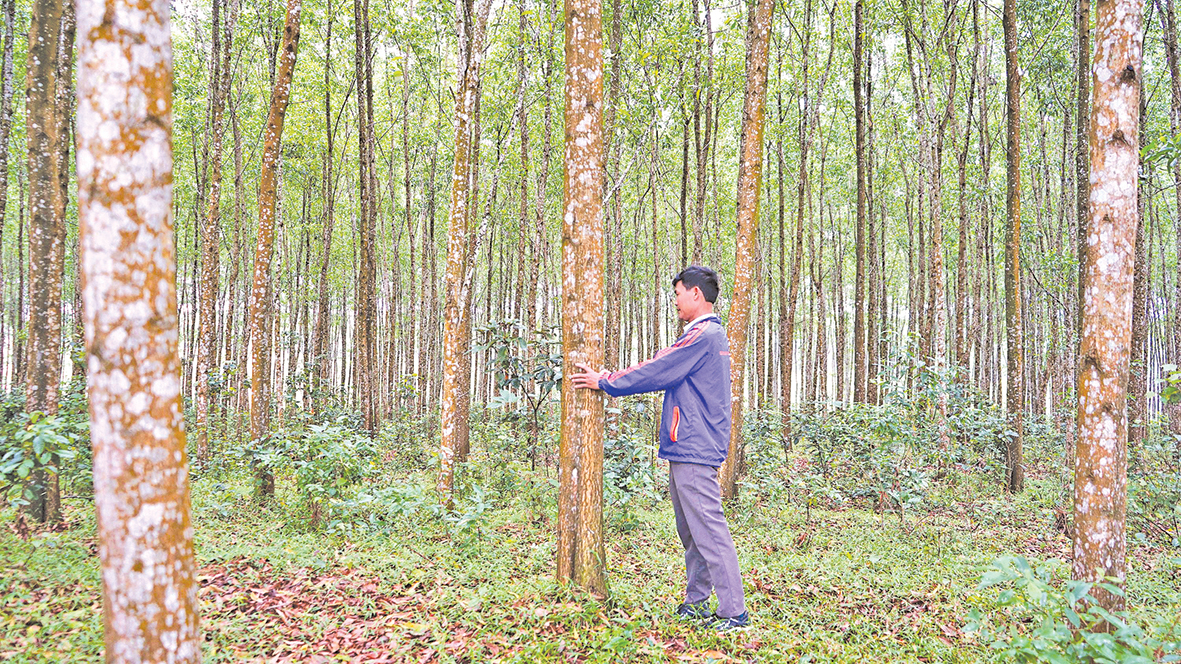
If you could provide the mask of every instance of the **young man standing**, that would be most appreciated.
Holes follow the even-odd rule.
[[[690,266],[673,278],[678,318],[688,324],[680,339],[651,358],[621,371],[606,373],[578,363],[583,372],[572,377],[575,388],[598,389],[613,397],[665,390],[659,438],[659,457],[669,462],[669,486],[678,533],[685,548],[687,579],[685,599],[676,610],[677,616],[710,619],[709,626],[723,631],[749,625],[736,551],[721,504],[718,470],[727,455],[731,426],[731,391],[729,345],[726,333],[713,309],[719,290],[717,273],[708,267]],[[718,595],[718,609],[712,616],[707,605],[712,590]]]

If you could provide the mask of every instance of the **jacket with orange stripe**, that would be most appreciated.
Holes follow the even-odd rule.
[[[729,346],[727,336],[718,316],[709,316],[691,326],[672,346],[662,349],[652,358],[623,370],[610,373],[599,381],[600,388],[610,396],[616,397],[661,390],[665,391],[661,418],[659,456],[668,461],[694,463],[718,468],[726,458],[731,428],[731,391]]]

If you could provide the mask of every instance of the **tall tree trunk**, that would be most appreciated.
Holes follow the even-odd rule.
[[[1080,354],[1079,399],[1074,501],[1073,579],[1095,582],[1112,577],[1121,588],[1126,580],[1127,424],[1126,409],[1136,228],[1139,222],[1137,211],[1138,121],[1143,39],[1141,5],[1137,0],[1114,0],[1096,5],[1096,48],[1093,65],[1090,158],[1092,185],[1083,292],[1085,296]],[[1096,588],[1092,591],[1100,605],[1110,610],[1122,610],[1125,597]]]
[[[707,177],[707,161],[711,152],[711,145],[713,141],[713,118],[715,93],[713,77],[714,67],[714,37],[710,0],[704,0],[704,18],[699,12],[696,0],[692,2],[693,20],[700,21],[707,38],[698,41],[705,53],[706,66],[703,84],[702,78],[701,63],[702,55],[699,49],[695,54],[694,91],[694,130],[696,153],[696,183],[693,222],[694,244],[692,258],[693,264],[700,264],[703,259],[703,241]]]
[[[1175,136],[1181,133],[1181,53],[1178,46],[1175,6],[1173,0],[1167,0],[1163,14],[1165,23],[1164,40],[1170,77],[1170,132]],[[1174,284],[1174,315],[1171,344],[1171,362],[1176,364],[1181,356],[1181,278],[1177,278]],[[1175,233],[1175,249],[1181,257],[1181,160],[1175,160],[1172,168],[1175,211],[1177,218],[1174,223]],[[1181,435],[1181,403],[1168,406],[1169,430],[1174,435]],[[1086,248],[1085,237],[1080,227],[1079,249],[1080,253],[1080,262]],[[1086,143],[1079,137],[1080,152],[1085,154]],[[1080,192],[1080,210],[1085,210],[1085,200]],[[1078,292],[1081,298],[1083,293],[1081,284]],[[1080,100],[1080,112],[1085,108]],[[1088,219],[1082,213],[1080,219]]]
[[[1023,437],[1023,419],[1024,388],[1023,381],[1024,355],[1022,335],[1022,292],[1020,274],[1020,80],[1016,26],[1016,0],[1004,0],[1002,19],[1005,43],[1006,77],[1006,110],[1007,142],[1006,150],[1007,182],[1006,192],[1007,232],[1005,251],[1006,332],[1007,380],[1006,407],[1011,433],[1007,443],[1007,488],[1010,493],[1020,493],[1024,488]]]
[[[61,4],[55,0],[39,0],[33,4],[30,27],[26,83],[27,170],[29,179],[29,310],[27,337],[26,386],[26,410],[55,415],[58,408],[61,367],[61,295],[64,259],[65,229],[59,178],[60,159],[45,156],[58,154],[60,137],[56,100],[58,46],[61,27]],[[60,518],[59,494],[55,475],[39,469],[34,474],[34,499],[30,508],[32,515],[41,522]]]
[[[986,316],[986,305],[989,298],[986,289],[985,273],[991,266],[990,253],[987,249],[986,239],[990,239],[991,217],[991,192],[989,187],[979,199],[979,223],[976,230],[974,287],[973,292],[973,340],[976,351],[975,370],[978,389],[986,393],[991,385],[987,382],[987,355],[991,352],[985,327],[990,324],[991,318]],[[980,1],[973,4],[973,27],[974,67],[979,87],[978,147],[982,180],[990,182],[991,164],[991,142],[988,130],[989,123],[988,110],[988,88],[990,78],[987,74],[987,54],[980,23]]]
[[[603,281],[602,225],[602,97],[601,10],[599,0],[566,0],[565,183],[562,254],[562,340],[564,365],[562,385],[557,560],[557,579],[574,583],[601,597],[606,594],[606,565],[603,532],[603,453],[604,413],[602,397],[592,390],[575,390],[570,380],[577,362],[602,367],[603,351],[602,285]]]
[[[18,195],[17,254],[17,303],[14,330],[21,330],[26,328],[26,310],[27,290],[24,266],[25,262],[24,255],[26,222],[25,216],[26,190],[23,170],[17,169]],[[25,335],[21,335],[14,332],[15,340],[13,363],[14,367],[12,382],[25,381],[27,355],[24,340]]]
[[[270,360],[272,340],[271,270],[280,179],[279,173],[284,122],[289,101],[300,34],[300,20],[302,5],[300,0],[288,0],[282,38],[281,51],[265,129],[260,178],[257,235],[252,292],[250,297],[251,393],[251,438],[257,445],[270,434]],[[274,477],[268,468],[258,464],[256,470],[257,489],[260,496],[271,496],[274,491]]]
[[[473,203],[471,194],[474,144],[472,137],[479,88],[478,81],[480,21],[487,16],[488,0],[481,0],[481,8],[474,7],[473,0],[463,0],[457,7],[457,25],[459,52],[457,61],[456,128],[456,146],[450,203],[446,277],[447,295],[444,313],[443,364],[440,421],[441,428],[439,469],[437,486],[441,499],[450,504],[456,457],[463,455],[468,424],[464,415],[463,401],[469,384],[468,377],[463,374],[468,343],[465,333],[468,329],[469,302],[463,277],[473,243],[470,238],[472,214],[468,211]]]
[[[376,435],[378,429],[380,364],[377,357],[376,228],[376,208],[377,200],[374,152],[376,148],[373,115],[373,83],[372,52],[368,0],[354,0],[355,34],[355,57],[358,107],[359,187],[360,210],[358,239],[360,257],[356,298],[355,344],[358,394],[365,427],[371,435]]]
[[[874,194],[873,177],[876,166],[872,104],[872,60],[867,58],[865,66],[862,115],[865,126],[864,160],[866,165],[864,186],[865,190],[866,217],[863,238],[866,244],[864,257],[866,309],[865,314],[865,370],[864,385],[865,402],[876,405],[879,401],[879,386],[877,382],[880,367],[882,303],[880,285],[883,276],[878,268],[878,226],[885,226],[885,217],[876,218],[874,212]]]
[[[978,59],[974,53],[972,74],[968,87],[967,113],[963,131],[963,150],[958,154],[957,167],[958,210],[958,241],[957,245],[955,322],[953,326],[955,361],[958,382],[963,385],[968,385],[968,366],[970,359],[970,350],[967,341],[968,278],[969,270],[968,254],[969,232],[967,181],[967,164],[972,132],[972,119],[978,75],[977,68]],[[972,0],[973,17],[977,13],[979,0]]]
[[[720,470],[719,477],[723,498],[732,500],[737,494],[737,469],[741,466],[743,453],[743,428],[745,361],[752,287],[756,281],[752,271],[757,269],[756,257],[763,158],[763,137],[769,44],[775,0],[759,0],[748,15],[746,72],[737,195],[737,235],[734,285],[727,328],[731,355],[731,433],[727,457]]]
[[[616,181],[621,177],[618,157],[621,153],[619,147],[622,142],[622,133],[617,134],[617,121],[622,85],[622,8],[620,0],[612,0],[611,11],[611,25],[609,49],[611,69],[610,84],[604,109],[604,153],[607,163],[603,173],[603,190],[610,201],[618,201],[622,193]],[[609,268],[615,264],[618,215],[622,212],[622,207],[612,204],[606,225],[604,252],[607,269],[604,287],[606,321],[604,342],[605,366],[613,368],[618,367],[619,347],[618,319],[621,294],[618,272]],[[616,418],[609,415],[608,430],[614,430],[617,425]],[[522,224],[524,224],[525,206],[523,196],[522,201]],[[521,79],[524,80],[523,59]]]
[[[226,97],[229,93],[231,56],[233,51],[232,37],[236,21],[230,16],[225,17],[225,42],[221,38],[219,21],[221,13],[218,8],[225,1],[213,0],[213,64],[211,78],[211,131],[209,139],[212,144],[211,171],[208,176],[206,208],[202,232],[202,256],[200,277],[199,324],[196,358],[196,376],[197,386],[196,403],[197,457],[203,460],[208,456],[209,377],[216,359],[216,323],[218,294],[221,214],[220,209],[223,144],[222,140],[223,114]]]
[[[863,72],[867,70],[863,64],[864,38],[864,11],[863,0],[857,0],[854,9],[854,33],[853,74],[855,129],[856,185],[855,273],[854,300],[853,376],[853,402],[865,403],[867,394],[866,377],[867,369],[865,305],[866,276],[865,245],[866,205],[867,201],[865,144],[866,138]]]
[[[1151,180],[1151,165],[1144,162],[1141,156],[1138,170],[1147,186],[1138,186],[1137,215],[1139,221],[1136,226],[1132,317],[1131,321],[1132,337],[1130,352],[1129,403],[1128,411],[1129,431],[1129,445],[1134,447],[1143,443],[1148,433],[1147,389],[1148,385],[1147,345],[1149,332],[1149,324],[1147,314],[1150,285],[1150,269],[1146,233],[1147,223],[1145,213]],[[1138,83],[1139,113],[1137,129],[1138,142],[1142,145],[1147,123],[1147,100],[1141,79]]]
[[[234,219],[235,230],[234,263],[231,274],[231,307],[237,307],[236,292],[238,277],[243,261],[243,237],[242,220],[245,203],[244,166],[241,131],[237,112],[241,95],[240,93],[231,107],[231,126],[234,148]],[[235,408],[239,414],[248,411],[247,390],[242,388],[247,376],[249,355],[246,351],[245,344],[237,345],[235,352],[237,367],[234,378],[235,393],[237,397]],[[249,334],[248,307],[243,301],[242,311],[242,323],[243,331]],[[248,298],[245,287],[243,293],[243,300]],[[227,338],[227,350],[230,343]]]
[[[764,276],[766,264],[763,240],[756,234],[755,265],[754,269],[755,273],[752,287],[757,293],[757,317],[753,324],[755,352],[754,377],[753,383],[755,394],[754,404],[757,409],[761,409],[765,406],[767,393],[766,376],[764,370],[766,366],[766,352],[765,337],[767,317],[767,281]]]
[[[824,255],[824,240],[822,230],[817,245],[817,252],[814,259],[815,263],[815,275],[813,283],[816,313],[816,334],[817,344],[815,354],[816,361],[815,372],[815,398],[819,401],[823,402],[828,400],[828,361],[825,294],[823,289],[824,275],[823,259]],[[818,219],[819,228],[823,229],[824,190],[822,186],[820,197],[820,212]],[[824,404],[819,404],[820,412],[823,412]]]
[[[408,333],[405,350],[407,354],[405,370],[411,374],[415,382],[415,393],[409,411],[417,414],[422,405],[421,378],[424,368],[420,358],[423,349],[419,335],[421,312],[421,304],[419,300],[419,289],[423,278],[416,268],[416,239],[418,235],[412,211],[411,186],[411,171],[412,155],[410,145],[410,76],[412,64],[408,53],[402,64],[403,72],[403,82],[401,116],[403,172],[404,220],[407,235],[409,268],[407,308],[407,323]],[[423,262],[425,266],[425,246]],[[410,12],[413,16],[413,5]]]
[[[78,186],[91,435],[94,453],[94,489],[103,595],[106,660],[113,663],[164,662],[199,662],[201,646],[195,568],[177,342],[178,322],[172,206],[172,104],[169,5],[161,0],[149,4],[84,0],[79,3],[79,159]]]
[[[74,85],[74,54],[76,31],[76,9],[74,1],[62,2],[61,23],[57,52],[57,67],[55,99],[58,142],[56,156],[58,163],[59,200],[55,204],[55,208],[61,211],[63,239],[63,245],[67,234],[65,230],[65,213],[70,199],[70,171],[73,136],[75,92]],[[81,348],[84,334],[81,318],[81,301],[80,270],[74,268],[73,285],[74,296],[71,305],[71,323],[70,338],[67,348],[67,357],[75,357],[75,348]],[[72,379],[85,380],[84,362],[72,361]],[[74,249],[76,266],[79,246],[75,244]],[[55,455],[55,465],[60,465]]]
[[[6,220],[9,179],[9,143],[12,120],[14,29],[15,17],[15,0],[3,0],[4,24],[4,40],[2,60],[0,67],[0,132],[0,220]],[[3,334],[0,332],[0,385],[3,385],[4,351]],[[5,292],[4,270],[0,266],[0,302],[4,302]],[[0,264],[3,256],[3,231],[6,224],[0,222]],[[13,367],[19,366],[18,353],[13,353]],[[13,338],[17,336],[19,326],[13,328]],[[21,261],[18,255],[17,270],[21,270]],[[13,384],[19,377],[14,373]],[[4,323],[0,319],[0,327]]]
[[[846,402],[845,361],[845,353],[847,325],[843,285],[844,255],[844,244],[841,240],[841,236],[837,231],[837,225],[830,212],[830,230],[838,245],[834,249],[834,261],[833,298],[835,309],[834,361],[835,367],[835,386],[834,400],[842,404]]]
[[[801,82],[798,88],[801,92],[800,114],[798,128],[799,152],[799,165],[797,189],[795,235],[790,279],[787,285],[789,293],[784,314],[783,378],[785,395],[783,410],[785,427],[790,424],[791,402],[790,398],[794,371],[794,359],[795,326],[800,286],[802,259],[804,248],[804,224],[808,178],[808,154],[811,143],[810,123],[812,115],[812,102],[809,95],[809,54],[811,42],[812,12],[812,0],[805,0],[804,33],[801,45],[800,72]]]
[[[312,392],[317,398],[314,402],[318,408],[318,394],[327,379],[330,361],[328,345],[330,315],[329,302],[329,271],[335,215],[334,147],[335,129],[332,116],[331,97],[332,32],[334,13],[328,12],[327,19],[325,49],[324,98],[326,152],[324,156],[323,181],[324,206],[321,233],[321,255],[319,269],[317,313],[313,337],[313,372],[311,384]],[[408,72],[404,72],[404,79],[408,79]]]
[[[789,357],[792,351],[792,340],[788,326],[787,307],[789,287],[787,283],[786,260],[786,250],[787,240],[785,222],[785,164],[783,140],[775,141],[777,172],[776,182],[777,198],[778,271],[777,294],[778,316],[777,337],[779,352],[779,406],[784,415],[781,436],[787,437],[790,424],[788,416],[791,406],[791,382],[789,374]],[[776,105],[778,123],[781,133],[785,125],[782,89],[782,62],[786,56],[784,47],[780,47],[779,57],[777,63],[777,90]]]

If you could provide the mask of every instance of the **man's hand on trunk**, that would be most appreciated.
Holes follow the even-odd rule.
[[[571,376],[571,380],[575,389],[591,389],[596,390],[600,389],[599,384],[600,380],[606,375],[606,372],[596,371],[586,364],[582,363],[576,363],[575,366],[582,370],[582,373],[576,373]]]

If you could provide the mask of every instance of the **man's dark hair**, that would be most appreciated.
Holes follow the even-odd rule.
[[[707,266],[691,265],[673,277],[672,282],[674,289],[677,283],[682,283],[685,289],[700,288],[705,299],[711,303],[715,303],[719,292],[719,278],[717,272]]]

